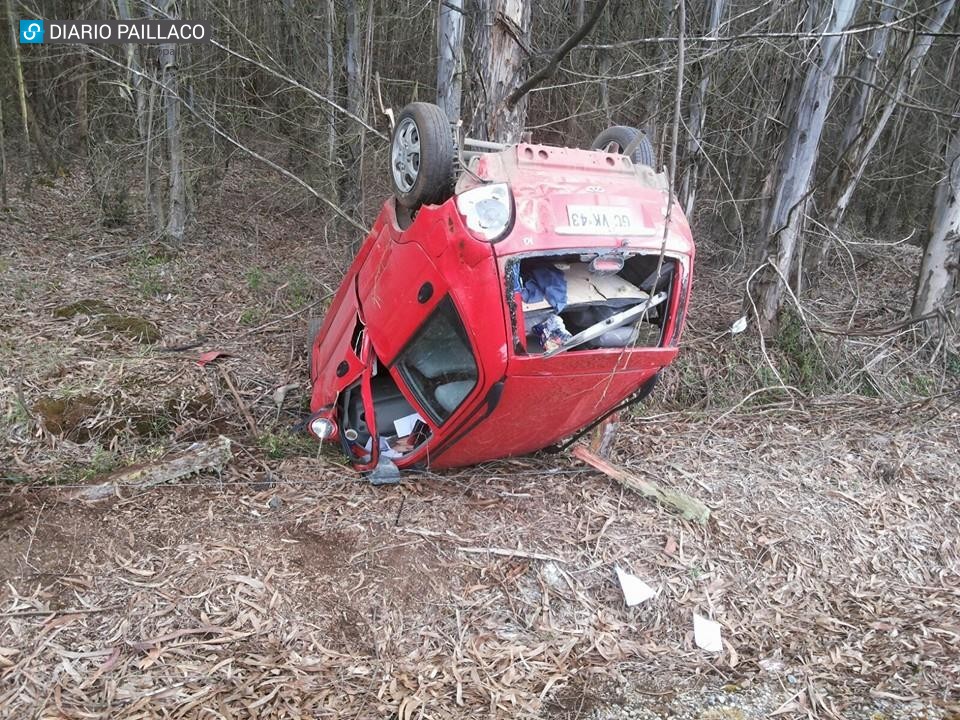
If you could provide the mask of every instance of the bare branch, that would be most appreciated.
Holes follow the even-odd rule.
[[[586,37],[600,18],[608,0],[599,0],[590,16],[578,30],[572,35],[558,48],[545,66],[512,92],[506,101],[507,107],[512,109],[520,99],[536,86],[553,75],[563,58],[578,44]]]
[[[238,140],[227,133],[197,110],[181,96],[161,81],[138,70],[127,68],[121,63],[95,49],[93,45],[83,45],[84,50],[98,58],[123,69],[133,72],[151,82],[170,93],[171,97],[181,102],[186,109],[213,132],[242,151],[292,180],[326,205],[338,215],[355,228],[365,233],[369,230],[359,223],[328,198],[322,195],[308,183],[285,168],[244,145]]]

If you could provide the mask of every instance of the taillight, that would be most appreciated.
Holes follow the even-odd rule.
[[[458,210],[463,217],[467,228],[480,239],[493,242],[501,238],[511,226],[513,218],[513,204],[508,185],[504,183],[498,183],[480,186],[464,192],[456,197],[456,203]]]

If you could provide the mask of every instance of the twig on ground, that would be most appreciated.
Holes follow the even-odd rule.
[[[256,422],[232,381],[228,371],[221,367],[221,373],[233,397],[238,408],[246,421],[251,433],[252,438],[256,438],[258,434],[258,430]]]
[[[494,547],[457,547],[460,552],[472,554],[489,554],[501,556],[528,559],[566,563],[565,559],[558,557],[541,553]]]
[[[18,611],[0,613],[0,617],[5,618],[38,617],[47,617],[62,616],[78,614],[90,614],[103,612],[107,612],[118,609],[120,605],[110,605],[112,606],[89,608],[68,608],[56,610],[40,610]]]

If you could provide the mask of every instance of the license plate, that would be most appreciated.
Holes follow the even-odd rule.
[[[620,207],[588,205],[567,205],[568,225],[563,231],[573,234],[600,235],[642,235],[651,232],[634,215],[632,209]]]

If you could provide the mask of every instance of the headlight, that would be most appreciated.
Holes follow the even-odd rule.
[[[502,237],[510,227],[513,217],[513,205],[511,195],[507,184],[500,183],[481,186],[467,191],[457,196],[456,205],[470,231],[481,238],[492,242]]]
[[[336,432],[336,426],[333,421],[326,417],[316,417],[310,422],[309,426],[312,433],[321,440],[326,440],[332,438]]]

